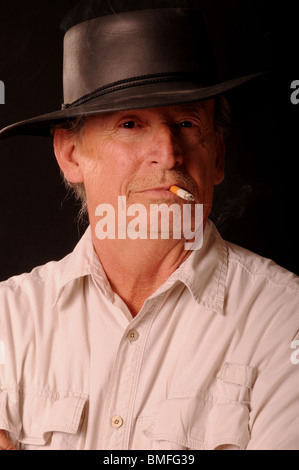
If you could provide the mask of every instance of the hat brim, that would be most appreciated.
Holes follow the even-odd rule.
[[[4,128],[0,132],[0,138],[21,135],[36,135],[51,136],[51,127],[68,119],[86,115],[99,114],[120,111],[185,104],[198,101],[209,99],[225,93],[265,74],[265,72],[262,72],[237,78],[209,86],[203,87],[195,83],[175,82],[160,83],[148,85],[143,85],[139,87],[129,87],[121,90],[110,92],[105,95],[97,96],[81,104],[70,106],[60,110],[41,115],[12,124]]]

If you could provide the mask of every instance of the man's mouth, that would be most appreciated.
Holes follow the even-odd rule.
[[[164,197],[171,198],[171,199],[176,197],[176,196],[186,201],[190,202],[195,200],[194,196],[188,191],[186,189],[182,188],[176,184],[172,184],[170,185],[164,186],[166,185],[145,189],[146,190],[137,191],[137,193],[143,193],[148,195],[152,194],[154,196]]]
[[[171,187],[169,186],[163,186],[159,187],[154,187],[141,190],[135,193],[141,196],[143,195],[154,199],[158,198],[159,199],[166,199],[175,200],[176,198],[175,194],[171,193],[169,189]]]

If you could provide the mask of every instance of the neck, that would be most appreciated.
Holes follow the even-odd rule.
[[[96,252],[103,267],[113,290],[123,299],[130,311],[133,317],[135,317],[148,297],[155,292],[188,256],[192,252],[184,250],[184,244],[182,240],[99,240],[94,237],[93,240]]]

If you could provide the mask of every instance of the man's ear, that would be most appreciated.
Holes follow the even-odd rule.
[[[217,139],[216,144],[216,149],[217,153],[216,164],[215,174],[214,185],[218,185],[219,184],[223,181],[224,177],[225,155],[225,145],[224,141],[223,136],[222,134],[217,134],[216,139]]]
[[[83,183],[83,176],[76,156],[77,154],[77,135],[71,135],[67,130],[63,129],[56,129],[54,136],[53,142],[55,155],[59,166],[65,177],[70,183]]]

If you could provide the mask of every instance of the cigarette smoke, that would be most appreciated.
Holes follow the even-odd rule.
[[[216,186],[214,192],[213,206],[210,214],[210,218],[214,223],[220,232],[224,232],[228,227],[230,222],[233,220],[242,218],[247,209],[258,200],[264,200],[265,197],[270,197],[272,191],[270,187],[262,187],[254,183],[253,184],[241,182],[232,181],[228,179],[219,186]]]

